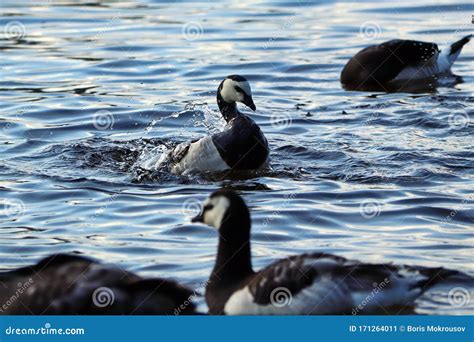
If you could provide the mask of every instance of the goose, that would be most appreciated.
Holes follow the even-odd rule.
[[[451,75],[451,67],[458,57],[464,45],[470,41],[472,35],[468,35],[441,51],[435,43],[410,40],[394,39],[380,44],[367,47],[360,51],[348,61],[342,70],[340,80],[344,87],[349,90],[401,90],[422,80],[433,82],[440,76]]]
[[[269,151],[268,142],[257,124],[249,117],[238,110],[235,102],[240,102],[255,111],[256,107],[253,101],[250,84],[242,75],[229,75],[220,84],[217,91],[217,102],[220,112],[227,123],[224,131],[200,139],[189,143],[184,143],[177,146],[170,152],[169,157],[171,165],[171,173],[180,174],[200,172],[218,172],[230,170],[256,170],[264,166],[267,162]]]
[[[252,269],[250,235],[251,221],[249,211],[243,199],[234,191],[225,189],[214,192],[203,204],[200,214],[193,218],[191,222],[199,222],[218,228],[219,240],[216,261],[207,285],[205,295],[210,314],[245,315],[288,315],[382,313],[386,314],[388,310],[412,305],[415,299],[439,280],[458,273],[440,268],[427,268],[363,263],[327,253],[317,252],[295,255],[278,261],[258,271]]]
[[[164,315],[195,314],[195,305],[191,302],[195,294],[189,289],[173,281],[158,278],[152,279],[145,279],[135,274],[114,266],[107,265],[83,256],[67,254],[56,254],[45,258],[34,265],[0,273],[0,314],[67,315],[95,315],[99,314],[116,315],[142,314]]]

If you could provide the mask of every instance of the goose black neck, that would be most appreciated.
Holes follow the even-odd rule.
[[[222,97],[220,93],[220,90],[218,90],[217,95],[217,103],[220,111],[226,121],[227,122],[228,122],[239,115],[240,114],[237,109],[236,103],[234,102],[226,102]]]
[[[251,261],[250,230],[250,219],[249,214],[241,213],[234,213],[236,214],[226,215],[224,218],[219,231],[220,236],[217,257],[212,276],[217,281],[236,281],[253,273]]]

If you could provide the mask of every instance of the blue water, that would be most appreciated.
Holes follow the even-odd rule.
[[[217,235],[213,229],[188,223],[198,204],[213,190],[225,185],[240,191],[253,211],[253,258],[256,269],[286,255],[318,250],[364,261],[453,268],[473,275],[474,167],[473,145],[474,43],[467,44],[452,71],[463,78],[447,80],[433,92],[410,93],[368,93],[343,91],[337,79],[346,60],[364,46],[398,37],[437,42],[441,47],[474,31],[471,21],[473,2],[400,3],[395,9],[389,2],[285,2],[269,1],[237,2],[87,1],[18,2],[5,0],[1,2],[0,33],[0,202],[0,268],[6,270],[36,262],[40,257],[59,252],[80,253],[120,265],[145,276],[164,276],[194,287],[208,278],[215,258]],[[253,177],[177,176],[150,167],[149,162],[177,143],[217,131],[224,126],[215,102],[215,91],[222,78],[230,74],[246,75],[252,86],[257,112],[248,114],[259,124],[271,144],[270,169]],[[442,314],[474,313],[473,288],[462,284],[470,297],[458,304],[448,294],[460,284],[447,284],[425,294],[417,303],[417,313]]]

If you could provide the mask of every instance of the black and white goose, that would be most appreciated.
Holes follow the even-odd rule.
[[[303,254],[289,257],[276,262],[257,272],[252,269],[250,241],[250,233],[251,221],[248,208],[240,196],[230,190],[220,190],[215,192],[204,202],[202,212],[191,221],[202,222],[217,228],[220,236],[216,261],[206,289],[206,300],[211,314],[247,315],[331,314],[370,313],[386,313],[390,309],[401,308],[412,305],[415,299],[427,289],[441,279],[458,273],[440,268],[399,267],[389,264],[367,264],[324,253]],[[371,296],[371,300],[365,300]]]
[[[230,170],[257,170],[266,164],[269,153],[269,149],[267,141],[259,127],[252,119],[238,110],[235,102],[241,102],[254,111],[256,107],[253,101],[250,85],[244,77],[237,75],[232,75],[225,78],[218,87],[217,94],[217,101],[219,109],[227,124],[224,131],[205,137],[193,142],[181,144],[172,150],[169,157],[171,162],[171,171],[176,174],[199,172],[216,172]]]
[[[402,90],[423,81],[432,82],[444,75],[451,75],[451,67],[458,57],[464,45],[468,43],[473,35],[469,35],[442,50],[434,43],[410,40],[395,39],[380,44],[367,47],[360,51],[347,62],[341,73],[341,82],[346,89],[353,90],[376,90],[393,91]]]
[[[195,306],[190,299],[193,295],[192,291],[172,281],[157,278],[153,279],[146,279],[118,267],[102,264],[85,257],[65,254],[51,255],[34,265],[11,271],[0,273],[0,310],[0,314],[67,315],[79,314],[86,315],[104,314],[111,315],[162,315],[195,314]]]

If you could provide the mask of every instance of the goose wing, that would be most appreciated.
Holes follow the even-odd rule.
[[[265,268],[256,274],[247,286],[233,294],[225,305],[225,313],[230,314],[274,314],[278,315],[297,314],[332,314],[349,312],[352,306],[352,302],[347,285],[343,281],[343,272],[342,263],[344,259],[335,256],[323,254],[313,255],[305,254],[281,260]]]
[[[231,296],[225,307],[225,312],[232,314],[310,314],[389,313],[396,308],[397,312],[402,308],[410,309],[415,299],[427,289],[439,281],[456,273],[440,268],[436,269],[432,268],[399,267],[389,264],[367,264],[324,253],[314,253],[294,256],[279,261],[265,268],[256,274],[246,287],[238,291]]]
[[[268,142],[257,124],[250,118],[241,114],[228,123],[229,128],[222,132],[214,134],[212,137],[213,142],[223,160],[232,168],[238,170],[246,170],[257,169],[265,163],[269,154]]]

